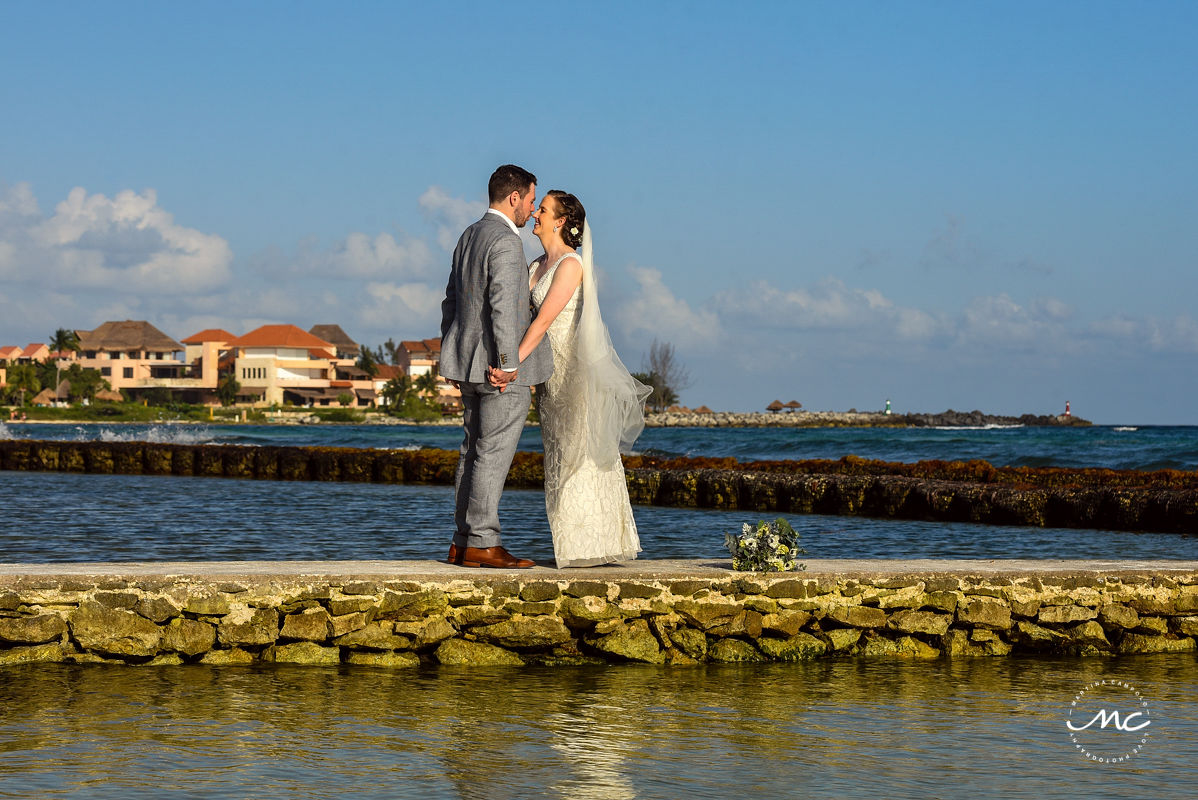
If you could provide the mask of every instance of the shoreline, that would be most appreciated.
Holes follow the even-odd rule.
[[[1078,416],[1024,414],[1020,416],[992,415],[978,411],[960,412],[950,409],[940,413],[888,414],[881,412],[834,411],[673,413],[658,412],[645,414],[645,427],[650,428],[679,427],[702,428],[716,427],[867,428],[958,428],[1047,427],[1089,427],[1095,424]],[[332,425],[452,426],[461,424],[461,415],[447,416],[435,421],[419,421],[368,413],[361,422],[326,422],[308,412],[291,412],[272,412],[265,421],[213,420],[195,420],[189,419],[148,421],[136,420],[34,419],[0,421],[2,425],[53,424],[110,425]],[[539,422],[527,421],[526,426],[537,427]]]

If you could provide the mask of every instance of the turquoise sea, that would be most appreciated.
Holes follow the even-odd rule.
[[[1183,798],[1198,784],[1198,657],[1188,654],[1105,659],[1068,657],[940,660],[930,662],[830,660],[788,665],[712,665],[685,670],[633,666],[505,670],[329,668],[26,666],[0,669],[0,798],[535,798],[834,797],[857,798]],[[447,542],[451,491],[447,487],[293,483],[195,478],[0,472],[0,562],[38,562],[206,559],[402,559],[439,557]],[[1126,426],[1079,429],[648,429],[636,447],[645,453],[765,458],[985,459],[995,464],[1198,469],[1198,428]],[[1042,557],[1198,559],[1198,538],[1192,536],[1011,528],[850,518],[791,516],[811,557],[966,558]],[[137,426],[0,424],[0,437],[455,448],[461,436],[453,426]],[[1151,737],[1140,753],[1120,764],[1096,764],[1075,751],[1064,724],[1071,699],[1091,682],[1112,677],[1132,684],[1152,706]],[[722,535],[748,519],[744,513],[635,507],[647,557],[722,557]],[[545,558],[550,554],[540,492],[508,491],[504,498],[505,541],[523,555]],[[521,446],[539,450],[538,431],[530,427]]]
[[[672,456],[734,457],[742,461],[769,459],[838,459],[846,455],[900,462],[927,460],[986,460],[997,466],[1101,467],[1143,470],[1198,470],[1198,426],[1142,426],[941,428],[647,428],[635,444],[635,452]],[[214,425],[169,423],[116,425],[94,424],[25,424],[0,422],[0,438],[83,439],[162,441],[264,445],[314,445],[377,448],[457,448],[461,441],[460,425]],[[520,450],[540,451],[539,429],[528,425],[521,440]]]

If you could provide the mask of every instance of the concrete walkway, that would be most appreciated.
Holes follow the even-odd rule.
[[[438,561],[270,561],[186,562],[104,562],[92,563],[0,564],[0,580],[18,578],[78,576],[130,577],[247,578],[257,579],[336,576],[378,580],[460,579],[468,581],[495,579],[582,580],[664,580],[698,578],[725,578],[731,575],[751,576],[758,573],[734,573],[728,560],[702,559],[694,560],[640,560],[620,565],[562,570],[540,566],[527,570],[474,569],[454,566]],[[763,574],[771,578],[862,577],[917,575],[981,575],[997,577],[1016,577],[1030,575],[1053,575],[1064,576],[1142,573],[1165,575],[1198,574],[1198,561],[1158,560],[1078,560],[1042,559],[935,560],[807,559],[805,572]]]

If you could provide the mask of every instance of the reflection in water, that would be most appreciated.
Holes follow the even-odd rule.
[[[875,797],[980,796],[1064,798],[1133,796],[1178,797],[1198,779],[1198,664],[1192,654],[1111,660],[1006,658],[928,662],[833,660],[791,665],[486,669],[255,668],[54,666],[14,667],[0,672],[0,796],[123,798],[147,792],[166,797],[407,798],[639,798],[797,796]],[[1105,676],[1132,682],[1153,705],[1154,735],[1142,753],[1125,765],[1096,765],[1084,761],[1067,741],[1064,709],[1082,686]]]

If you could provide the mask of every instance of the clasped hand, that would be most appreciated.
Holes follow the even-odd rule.
[[[517,371],[508,371],[500,369],[496,367],[488,367],[488,383],[497,388],[502,392],[506,389],[507,385],[515,379],[517,375]]]

